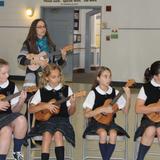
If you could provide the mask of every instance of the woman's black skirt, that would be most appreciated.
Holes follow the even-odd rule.
[[[29,138],[41,135],[45,132],[47,131],[51,133],[52,134],[53,134],[57,131],[60,131],[68,142],[71,143],[75,148],[75,135],[74,130],[69,120],[69,118],[61,117],[51,117],[49,120],[44,122],[36,121],[35,125],[36,126],[32,128],[27,137],[28,138]]]
[[[9,124],[18,117],[22,115],[21,113],[16,112],[14,113],[0,113],[0,129],[5,126]]]
[[[127,132],[121,127],[114,122],[115,121],[111,122],[111,124],[109,125],[105,125],[100,123],[93,119],[92,118],[89,122],[87,127],[84,132],[83,137],[84,139],[86,136],[87,135],[97,135],[97,133],[96,133],[98,129],[102,128],[106,130],[107,134],[111,129],[115,129],[116,130],[118,135],[124,135],[128,137],[129,139],[129,136]]]
[[[160,122],[156,123],[152,121],[145,116],[143,117],[142,118],[141,123],[139,127],[137,129],[135,133],[134,140],[135,142],[137,138],[142,136],[145,131],[146,128],[150,126],[153,126],[157,128],[160,127]]]

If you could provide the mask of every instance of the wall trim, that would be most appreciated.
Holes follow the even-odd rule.
[[[0,25],[0,28],[31,28],[28,26],[4,26]]]
[[[22,76],[10,75],[9,78],[11,80],[20,81],[24,81],[25,77],[26,76]],[[124,86],[126,82],[122,81],[112,81],[111,85],[114,86],[119,87],[123,87]],[[137,83],[135,84],[134,84],[133,88],[141,88],[144,83]],[[73,83],[75,82],[69,81],[65,81],[69,83]]]
[[[14,75],[10,75],[9,78],[9,80],[24,81],[25,77],[26,76],[20,76]]]

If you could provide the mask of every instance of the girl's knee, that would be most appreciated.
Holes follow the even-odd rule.
[[[57,131],[58,132],[55,132],[54,136],[54,140],[57,146],[58,145],[63,145],[63,134],[61,132]]]
[[[107,132],[105,131],[100,131],[99,134],[99,136],[103,138],[107,138]]]
[[[0,129],[0,135],[4,135],[8,137],[12,135],[12,131],[13,131],[11,127],[10,126],[6,126]]]
[[[144,135],[146,138],[151,138],[155,136],[156,132],[156,128],[154,127],[149,127],[145,130]]]
[[[99,139],[100,143],[106,143],[107,139],[107,132],[104,130],[100,130],[99,132],[98,130]]]
[[[109,134],[111,138],[112,137],[115,137],[116,139],[117,135],[117,131],[115,130],[110,130]]]
[[[54,138],[58,139],[62,139],[63,138],[63,134],[59,131],[56,131],[54,135]]]
[[[48,132],[47,132],[44,134],[43,135],[42,137],[43,141],[52,141],[52,134]]]
[[[16,118],[16,125],[20,125],[27,126],[27,122],[26,118],[22,115]]]
[[[156,134],[157,134],[158,139],[160,139],[160,128],[157,128]]]
[[[115,144],[116,143],[117,135],[117,131],[115,130],[111,130],[109,133],[109,139],[110,143]]]

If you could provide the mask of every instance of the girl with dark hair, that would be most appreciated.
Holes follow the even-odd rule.
[[[160,108],[160,61],[156,61],[148,68],[147,68],[144,75],[146,82],[142,87],[138,95],[135,107],[136,111],[136,113],[140,113],[144,114],[142,118],[140,127],[137,130],[135,134],[134,140],[135,140],[139,137],[142,137],[141,140],[138,153],[137,160],[143,160],[150,147],[151,146],[155,136],[157,135],[157,136],[160,141],[160,121],[158,120],[159,118],[156,121],[155,117],[159,117]]]
[[[41,78],[40,83],[41,81],[41,88],[36,92],[31,101],[30,107],[29,108],[29,112],[31,113],[35,113],[35,115],[41,111],[46,110],[53,114],[45,120],[41,121],[41,119],[36,120],[35,125],[31,130],[31,131],[28,136],[28,137],[32,137],[40,135],[42,135],[42,147],[41,160],[49,160],[49,158],[50,146],[53,138],[54,138],[55,146],[55,152],[57,160],[64,160],[64,146],[63,137],[74,146],[75,146],[75,134],[72,126],[70,122],[69,117],[75,113],[76,108],[75,97],[70,95],[72,95],[72,91],[70,87],[66,85],[63,85],[62,81],[62,77],[61,70],[59,66],[52,64],[48,64],[44,69]],[[53,98],[57,101],[61,100],[64,98],[68,97],[71,96],[68,100],[60,104],[59,106],[51,101]],[[40,117],[40,118],[44,118],[45,114]]]
[[[116,116],[113,116],[111,123],[107,124],[102,124],[97,121],[94,117],[97,115],[102,114],[106,114],[113,113],[113,110],[111,106],[107,107],[103,106],[104,102],[108,99],[114,99],[114,98],[118,93],[118,91],[114,89],[114,88],[110,86],[111,80],[111,71],[109,68],[102,66],[99,70],[96,79],[95,83],[92,88],[92,89],[89,93],[83,105],[85,117],[90,119],[90,120],[86,129],[83,136],[85,138],[86,135],[95,134],[99,135],[99,147],[103,160],[108,160],[110,159],[115,148],[117,134],[121,134],[126,135],[128,138],[129,136],[124,129],[117,125],[114,120]],[[127,98],[126,96],[127,100],[122,96],[120,97],[116,103],[118,109],[122,109],[125,113],[128,113],[129,106],[130,100],[130,89],[127,87],[124,88]],[[109,140],[107,143],[107,135],[109,135]]]
[[[27,123],[26,119],[20,112],[23,106],[26,97],[26,93],[27,92],[23,91],[20,93],[18,91],[18,89],[14,82],[8,80],[9,74],[9,64],[5,60],[0,58],[0,160],[5,160],[7,155],[8,154],[12,139],[12,135],[13,137],[14,146],[13,151],[13,155],[15,160],[23,160],[23,157],[21,153],[21,149],[27,129]],[[8,101],[7,97],[11,97],[15,94],[21,95],[17,97],[14,97]]]

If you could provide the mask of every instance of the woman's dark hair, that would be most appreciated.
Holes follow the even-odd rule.
[[[36,28],[39,21],[42,21],[45,25],[46,29],[46,33],[45,37],[46,36],[48,40],[48,44],[50,48],[51,47],[54,51],[56,46],[51,39],[47,28],[47,24],[46,23],[43,19],[39,18],[40,19],[35,19],[32,23],[30,27],[29,32],[26,39],[24,43],[28,43],[30,51],[30,52],[35,53],[39,52],[37,51],[36,40],[38,39],[36,31]]]
[[[97,78],[98,76],[99,78],[104,71],[109,71],[111,75],[111,71],[108,67],[102,66],[98,69],[96,78],[91,88],[92,89],[96,88],[95,87],[99,85],[99,81],[98,83]]]
[[[144,77],[146,82],[148,82],[152,79],[154,75],[156,75],[160,74],[160,61],[154,61],[156,62],[152,63],[150,67],[145,70]]]

